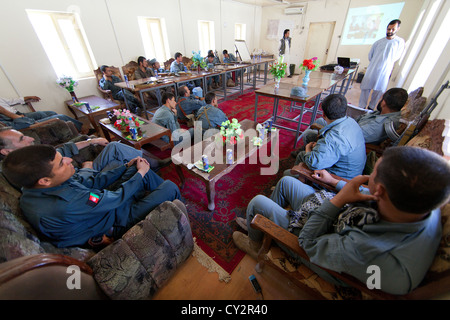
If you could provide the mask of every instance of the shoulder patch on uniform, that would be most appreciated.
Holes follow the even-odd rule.
[[[96,206],[98,203],[100,199],[100,196],[95,194],[91,192],[89,195],[88,202],[87,200],[87,205],[88,205],[92,207]]]

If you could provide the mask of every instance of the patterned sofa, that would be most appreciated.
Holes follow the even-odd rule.
[[[0,173],[0,298],[12,299],[16,298],[45,299],[79,298],[84,299],[98,298],[121,299],[149,299],[172,276],[175,271],[189,256],[193,249],[193,239],[186,209],[180,201],[165,202],[148,214],[146,218],[134,226],[119,239],[97,252],[90,248],[57,248],[41,235],[26,221],[19,207],[19,200],[21,192],[14,187]],[[65,283],[70,275],[66,273],[67,267],[78,264],[83,274],[84,284],[80,290],[70,291]],[[51,131],[55,130],[54,123],[51,130],[40,127],[24,133],[35,136],[38,142],[57,144],[64,141],[53,141]],[[70,140],[83,138],[69,134],[69,128],[61,121],[57,123],[59,134]],[[80,162],[88,160],[96,151],[87,149],[86,153],[80,155]],[[43,288],[52,288],[55,284],[54,291]],[[55,266],[64,269],[58,271]],[[51,285],[47,280],[51,278]]]

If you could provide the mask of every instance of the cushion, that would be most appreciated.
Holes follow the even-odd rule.
[[[95,255],[88,263],[93,270],[95,279],[105,293],[112,299],[150,299],[158,289],[163,286],[172,275],[180,264],[187,259],[193,249],[193,239],[189,222],[183,212],[172,202],[167,201],[156,208],[144,219],[130,229],[118,240]]]

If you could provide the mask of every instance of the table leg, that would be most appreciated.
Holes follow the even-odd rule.
[[[95,130],[96,130],[97,134],[101,134],[100,133],[99,127],[95,121],[95,120],[92,114],[89,114],[88,117],[89,120]]]
[[[207,181],[206,184],[206,189],[208,201],[208,209],[211,211],[213,211],[215,207],[215,181]]]
[[[254,118],[254,122],[257,122],[257,114],[258,98],[258,94],[256,94],[255,97],[255,107]]]
[[[177,165],[175,165],[176,170],[181,182],[180,187],[180,189],[183,189],[185,184],[185,179],[181,166]]]
[[[139,91],[139,95],[141,100],[141,104],[143,109],[143,113],[144,113],[147,120],[149,119],[148,116],[146,109],[145,101],[143,96],[143,92],[141,91]]]

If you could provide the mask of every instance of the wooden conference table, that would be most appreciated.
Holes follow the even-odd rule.
[[[176,169],[181,181],[180,189],[184,187],[185,179],[182,168],[194,175],[202,179],[205,183],[208,202],[208,209],[213,211],[215,207],[215,184],[220,178],[229,173],[239,164],[243,164],[247,158],[251,157],[260,148],[268,143],[270,138],[271,143],[276,143],[278,136],[278,131],[265,138],[262,146],[255,146],[252,141],[248,137],[238,142],[238,144],[233,146],[225,145],[217,145],[215,139],[218,134],[208,139],[203,140],[179,152],[172,154],[172,162],[176,165]],[[194,166],[191,169],[191,165],[202,159],[202,154],[210,155],[209,160],[209,165],[214,167],[213,171],[207,172],[203,171]],[[245,132],[250,129],[256,130],[256,123],[248,119],[246,119],[240,122],[242,130]],[[226,164],[226,148],[233,148],[233,164]],[[214,158],[218,163],[213,162]]]
[[[244,73],[246,69],[253,68],[252,72],[253,80],[250,85],[256,90],[257,72],[258,66],[264,64],[264,75],[263,84],[267,83],[268,64],[275,59],[263,58],[261,59],[256,59],[252,62],[225,64],[216,65],[215,68],[208,71],[199,70],[184,72],[163,74],[157,78],[147,78],[128,81],[130,82],[121,82],[114,84],[123,90],[128,90],[134,94],[138,94],[140,98],[141,104],[146,118],[148,119],[147,110],[144,97],[144,93],[150,91],[156,91],[156,95],[158,100],[159,105],[161,105],[161,96],[160,89],[169,87],[173,87],[177,98],[179,87],[188,82],[198,80],[202,80],[203,84],[203,91],[205,96],[208,91],[207,84],[207,79],[214,76],[218,76],[222,77],[222,85],[223,95],[219,95],[226,99],[228,95],[227,90],[243,94],[244,90]],[[240,70],[240,85],[238,89],[226,86],[226,74]],[[127,104],[126,99],[124,104]],[[250,72],[247,74],[250,76]]]
[[[351,81],[351,77],[354,73],[356,69],[347,69],[341,74],[337,74],[329,72],[323,72],[317,71],[311,72],[306,94],[308,96],[302,97],[291,95],[292,88],[301,86],[302,76],[299,77],[298,84],[286,83],[280,83],[280,87],[276,89],[273,84],[267,85],[255,90],[255,102],[254,121],[257,122],[257,116],[258,100],[259,96],[274,98],[273,117],[273,126],[295,132],[296,134],[293,148],[295,149],[300,132],[301,124],[309,126],[315,121],[318,111],[321,96],[323,92],[327,91],[331,94],[335,93],[337,87],[340,85],[339,93],[345,95]],[[286,100],[291,102],[291,108],[300,110],[300,115],[294,119],[288,118],[277,114],[280,100]],[[297,123],[296,129],[290,128],[276,123],[277,119],[282,119],[288,121]],[[306,112],[311,112],[311,119],[309,123],[303,122],[303,117]],[[314,101],[314,106],[311,108],[306,108],[306,104],[311,101]]]

